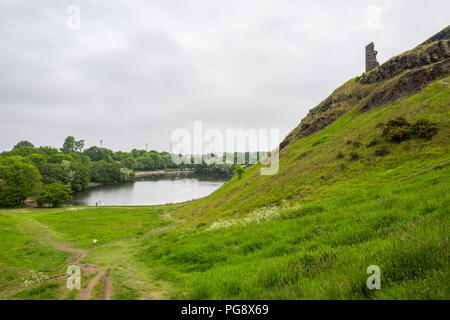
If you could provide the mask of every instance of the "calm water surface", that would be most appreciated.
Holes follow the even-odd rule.
[[[223,185],[224,181],[212,180],[207,180],[195,177],[164,176],[162,177],[154,177],[123,184],[103,186],[82,191],[73,195],[73,200],[68,204],[77,205],[84,205],[95,206],[97,202],[101,201],[102,205],[108,206],[119,205],[156,205],[182,202],[200,198],[208,195]]]

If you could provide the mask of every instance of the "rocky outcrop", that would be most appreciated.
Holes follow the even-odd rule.
[[[361,80],[361,84],[370,84],[390,79],[408,70],[416,68],[422,67],[436,63],[446,59],[450,57],[450,53],[449,40],[442,40],[429,45],[426,45],[419,50],[414,50],[393,58],[368,74],[365,74]]]
[[[430,66],[422,67],[407,71],[394,79],[396,81],[390,81],[393,83],[381,88],[377,88],[372,91],[367,98],[363,100],[358,109],[363,112],[367,111],[375,107],[396,101],[401,98],[407,97],[420,91],[430,83],[446,75],[450,74],[450,59],[448,59],[441,61]]]
[[[438,41],[447,39],[448,41],[450,38],[450,26],[447,26],[446,28],[430,38],[428,40],[421,44],[422,45],[424,45],[432,43]]]
[[[390,104],[419,92],[431,82],[450,74],[450,40],[444,39],[448,34],[445,30],[434,37],[441,39],[436,42],[425,44],[392,59],[362,76],[351,80],[339,88],[315,108],[311,110],[301,122],[283,141],[280,145],[280,151],[299,139],[309,136],[331,124],[347,112],[358,106],[359,111],[364,112],[383,105]]]

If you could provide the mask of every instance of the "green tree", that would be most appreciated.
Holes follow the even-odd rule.
[[[109,162],[113,162],[113,153],[111,150],[104,148],[100,148],[96,146],[94,146],[84,151],[84,155],[88,156],[92,161],[101,161],[103,160]]]
[[[13,149],[19,149],[25,147],[29,147],[34,148],[34,146],[31,142],[24,140],[25,141],[21,141],[14,146]]]
[[[67,154],[57,153],[58,154],[53,154],[48,157],[47,160],[48,163],[61,164],[64,160],[69,161],[73,160],[71,156]]]
[[[82,152],[85,144],[84,140],[82,140],[76,141],[74,137],[73,136],[69,136],[65,139],[62,149],[61,147],[61,152],[62,152],[66,154],[74,152]]]
[[[80,191],[88,187],[90,180],[90,167],[81,163],[77,162],[72,162],[71,165],[71,169],[74,173],[74,175],[72,179],[71,184],[72,191]]]
[[[47,161],[46,157],[40,154],[32,154],[26,157],[26,158],[30,160],[34,165],[38,169],[43,167],[47,162]]]
[[[24,147],[23,147],[11,150],[9,153],[11,155],[18,155],[24,157],[28,156],[29,155],[37,153],[35,152],[37,151],[33,148],[28,146]]]
[[[70,176],[67,173],[60,164],[50,163],[46,163],[48,164],[43,165],[39,170],[42,176],[42,180],[44,184],[50,184],[56,182],[61,182],[64,184],[69,184],[71,180]]]
[[[137,165],[136,160],[136,159],[132,157],[128,157],[121,160],[120,163],[125,167],[131,170],[135,170]]]
[[[134,173],[130,170],[123,167],[117,162],[107,162],[103,160],[99,161],[93,163],[92,167],[91,176],[91,180],[94,182],[112,183],[123,182],[128,181],[134,178]]]
[[[0,165],[0,206],[5,207],[13,207],[18,206],[26,199],[37,194],[41,185],[41,175],[34,165],[17,159],[15,159],[9,162],[4,160]]]
[[[65,202],[71,200],[72,196],[70,194],[71,190],[70,186],[61,184],[60,182],[56,182],[51,184],[44,187],[42,192],[37,199],[37,203],[40,207],[46,204],[55,207],[61,206]]]
[[[55,148],[47,146],[42,146],[38,148],[37,147],[36,152],[45,156],[48,156],[59,153],[57,148]]]

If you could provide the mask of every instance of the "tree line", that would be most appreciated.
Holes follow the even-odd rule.
[[[130,152],[116,151],[96,146],[85,149],[84,140],[76,140],[73,136],[68,136],[60,149],[46,146],[35,147],[30,141],[22,141],[16,144],[12,150],[0,153],[0,207],[14,207],[23,204],[26,199],[31,198],[36,200],[39,205],[58,206],[71,199],[71,193],[86,189],[90,183],[118,183],[130,181],[135,178],[135,171],[144,170],[148,171],[172,169],[185,170],[192,170],[197,174],[225,178],[232,177],[236,167],[232,164],[207,164],[203,162],[199,164],[194,164],[193,157],[191,163],[178,165],[174,164],[170,153],[134,149]],[[250,155],[246,152],[245,157],[247,163]],[[235,158],[239,155],[235,152]]]

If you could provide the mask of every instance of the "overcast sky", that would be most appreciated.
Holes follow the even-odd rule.
[[[128,1],[104,0],[67,1],[63,0],[0,0],[0,150],[9,150],[18,141],[26,139],[37,145],[61,146],[67,135],[86,140],[86,146],[97,145],[102,138],[106,147],[116,150],[144,149],[147,141],[151,149],[168,150],[171,133],[178,128],[192,128],[193,121],[201,120],[205,128],[280,129],[280,140],[293,129],[307,113],[340,85],[364,71],[364,46],[374,40],[381,62],[416,46],[449,24],[450,0],[372,0],[368,1],[354,0],[303,1],[297,0],[139,0]],[[74,15],[66,11],[71,4],[80,7],[80,29],[75,29]]]

